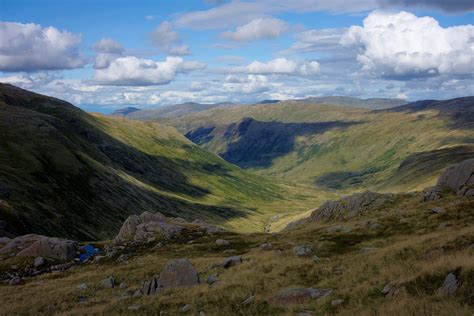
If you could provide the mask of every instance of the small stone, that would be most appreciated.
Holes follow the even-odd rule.
[[[315,262],[319,262],[321,259],[316,255],[315,254],[312,258],[313,261]]]
[[[101,285],[105,288],[113,288],[115,285],[115,278],[112,276],[110,276],[103,280],[102,279]]]
[[[133,295],[134,298],[138,298],[143,296],[143,293],[141,289],[137,289]]]
[[[21,282],[21,278],[18,276],[14,276],[11,280],[10,278],[9,285],[14,286],[12,285],[17,285]]]
[[[438,214],[442,214],[446,212],[446,209],[442,207],[435,207],[430,210],[433,213]]]
[[[437,294],[441,296],[448,296],[452,295],[457,291],[459,284],[459,282],[457,278],[454,273],[450,272],[446,277],[441,287],[437,290]]]
[[[220,266],[224,267],[226,269],[231,267],[237,264],[243,263],[242,262],[242,257],[240,256],[234,256],[226,258]]]
[[[117,262],[126,262],[130,259],[131,255],[127,254],[123,254],[121,255],[117,258]]]
[[[192,309],[192,305],[188,304],[187,304],[185,305],[181,308],[182,313],[183,312],[187,312],[191,310]]]
[[[289,289],[284,289],[280,291],[277,295],[273,296],[269,301],[272,305],[278,305],[283,306],[295,304],[302,304],[314,298],[320,298],[328,295],[333,291],[330,289],[326,289],[304,288],[287,288]]]
[[[206,313],[204,311],[200,311],[199,314],[199,316],[206,316]]]
[[[341,232],[343,228],[341,225],[336,225],[331,227],[330,227],[325,230],[329,233],[334,233]]]
[[[444,223],[441,223],[438,225],[438,229],[444,229],[448,227],[448,225],[445,221]]]
[[[313,250],[311,245],[298,245],[293,248],[293,252],[298,256],[308,256],[312,254]]]
[[[363,254],[370,254],[375,252],[379,249],[375,247],[364,247],[360,249],[360,253]]]
[[[221,246],[226,246],[230,245],[230,242],[226,240],[222,239],[217,239],[215,242],[216,245]]]
[[[383,289],[382,289],[381,293],[386,295],[387,298],[395,297],[401,294],[406,292],[406,287],[402,285],[400,285],[392,281],[392,282],[387,283]]]
[[[121,282],[119,286],[121,289],[125,289],[128,288],[128,284],[123,282],[122,283]]]
[[[266,251],[272,250],[273,247],[271,243],[264,243],[260,245],[260,249]]]
[[[42,266],[45,265],[46,261],[43,257],[36,257],[34,260],[34,267],[36,267],[37,268]]]
[[[338,299],[331,301],[331,305],[334,306],[338,306],[344,303],[345,300],[343,299]]]
[[[131,290],[128,290],[124,291],[121,295],[121,299],[125,299],[132,298],[134,294],[135,293]]]
[[[222,252],[225,254],[233,254],[237,253],[237,250],[233,249],[227,249]]]
[[[308,288],[308,289],[310,292],[311,298],[320,298],[325,297],[331,294],[332,293],[332,289],[322,289],[312,288]]]
[[[128,310],[132,311],[136,311],[140,309],[141,306],[139,305],[131,305],[133,306],[129,306],[128,309]]]
[[[246,306],[254,302],[255,300],[255,296],[253,295],[249,297],[243,301],[242,302],[241,304],[244,306]]]
[[[218,281],[218,277],[215,275],[210,275],[209,277],[208,275],[207,282],[210,286],[211,285],[216,282]]]
[[[77,286],[77,290],[82,291],[84,291],[88,289],[88,285],[86,283],[82,283]]]

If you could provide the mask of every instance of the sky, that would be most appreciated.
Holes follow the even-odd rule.
[[[0,81],[66,100],[84,109],[106,113],[127,106],[150,108],[185,102],[215,103],[220,102],[252,103],[267,99],[295,99],[317,96],[339,95],[365,98],[380,97],[411,100],[428,99],[446,99],[474,94],[474,0],[265,0],[255,1],[189,0],[185,1],[135,0],[60,0],[0,0]]]

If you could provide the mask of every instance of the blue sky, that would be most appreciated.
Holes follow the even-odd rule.
[[[184,1],[176,3],[169,1],[97,1],[0,0],[0,82],[8,82],[31,90],[65,99],[88,110],[107,112],[128,105],[149,108],[189,101],[208,103],[227,101],[248,103],[266,99],[287,99],[329,95],[346,95],[358,97],[394,97],[410,99],[437,98],[443,99],[474,94],[474,3],[469,0],[450,1],[434,0],[391,0],[323,1],[319,0],[204,1]]]

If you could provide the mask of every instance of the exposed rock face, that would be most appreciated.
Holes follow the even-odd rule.
[[[199,283],[199,278],[196,269],[188,259],[182,258],[184,259],[177,259],[169,261],[159,276],[155,276],[148,281],[145,281],[142,285],[142,289],[143,293],[149,295],[154,294],[169,288],[174,288],[184,286],[192,286]]]
[[[474,159],[469,159],[457,164],[453,165],[447,168],[438,180],[437,186],[442,187],[448,187],[454,191],[460,196],[474,196]]]
[[[423,195],[423,200],[426,201],[437,200],[440,196],[440,192],[444,189],[450,189],[460,196],[474,196],[474,159],[469,159],[460,163],[449,166],[439,178],[436,186],[424,190]]]
[[[143,243],[151,241],[156,241],[157,237],[161,240],[167,240],[175,236],[180,234],[187,225],[196,225],[208,233],[220,232],[222,230],[207,224],[197,221],[189,223],[182,219],[178,218],[169,218],[160,213],[145,212],[140,215],[133,215],[127,218],[114,240],[114,244],[122,244],[131,242],[138,243]]]
[[[0,256],[9,256],[38,257],[45,257],[57,259],[63,261],[68,261],[76,258],[77,244],[75,241],[38,235],[30,234],[28,235],[20,236],[9,241],[0,249]]]
[[[381,194],[368,191],[362,193],[358,193],[345,197],[338,201],[329,201],[325,203],[311,214],[311,221],[339,219],[340,220],[352,218],[366,211],[374,209],[382,206],[393,199],[393,195],[389,194]]]

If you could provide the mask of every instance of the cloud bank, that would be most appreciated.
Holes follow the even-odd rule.
[[[81,42],[81,36],[64,31],[61,31],[53,27],[47,27],[43,28],[41,25],[30,23],[26,24],[10,22],[0,22],[0,71],[11,72],[25,71],[30,72],[41,70],[54,70],[80,68],[86,64],[86,60],[81,55],[79,51],[79,46]]]

